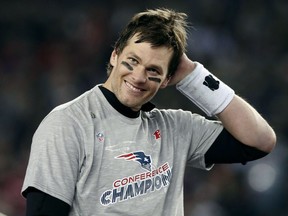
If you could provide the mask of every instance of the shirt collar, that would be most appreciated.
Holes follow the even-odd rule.
[[[140,110],[145,111],[143,112],[148,112],[155,108],[155,106],[153,103],[149,102],[148,102],[143,105],[139,111],[134,111],[130,108],[122,104],[117,98],[114,93],[102,86],[99,86],[100,89],[103,94],[109,103],[119,112],[127,117],[131,118],[135,118],[139,117],[140,113]]]

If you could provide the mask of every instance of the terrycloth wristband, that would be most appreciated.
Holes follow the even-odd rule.
[[[202,110],[209,116],[212,116],[218,114],[224,110],[234,97],[235,93],[233,89],[232,89],[216,77],[209,72],[200,62],[196,62],[196,67],[193,72],[186,77],[178,83],[177,83],[176,87],[181,93],[187,97]]]

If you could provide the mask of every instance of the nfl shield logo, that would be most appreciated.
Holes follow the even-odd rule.
[[[104,140],[104,136],[100,131],[96,136],[99,142],[103,142]]]

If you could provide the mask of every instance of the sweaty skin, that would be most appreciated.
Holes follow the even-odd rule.
[[[121,64],[125,66],[128,70],[133,71],[133,67],[128,63],[126,61],[122,61]],[[152,81],[156,82],[161,83],[161,79],[159,78],[152,77],[148,77],[149,80]]]

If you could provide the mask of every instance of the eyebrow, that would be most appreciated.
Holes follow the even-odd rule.
[[[141,59],[135,52],[131,51],[132,52],[128,52],[127,55],[129,56],[130,55],[137,59],[137,60],[141,60]]]
[[[163,70],[161,66],[153,64],[152,64],[147,67],[145,68],[153,68],[160,72],[161,73],[163,73]],[[141,61],[141,59],[135,52],[131,51],[132,52],[128,52],[127,55],[129,56],[130,55],[139,61]]]

